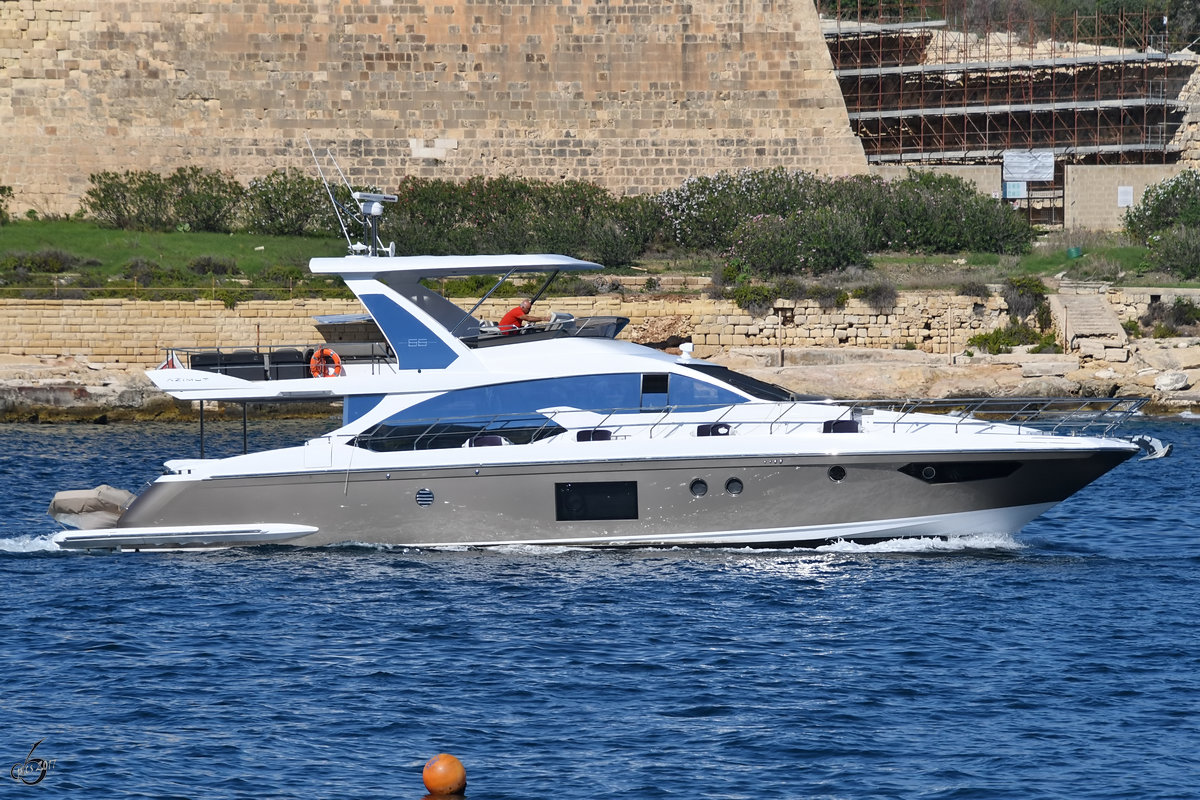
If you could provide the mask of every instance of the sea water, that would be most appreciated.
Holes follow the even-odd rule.
[[[253,548],[210,553],[89,555],[57,552],[45,508],[54,491],[105,482],[135,491],[158,474],[163,458],[197,456],[195,430],[185,425],[1,426],[0,459],[9,508],[0,524],[0,710],[0,778],[7,796],[194,798],[422,798],[422,764],[441,751],[465,763],[469,798],[584,800],[612,798],[1200,798],[1200,502],[1196,495],[1200,422],[1147,419],[1133,428],[1175,443],[1171,459],[1127,463],[1011,538],[969,534],[957,539],[780,551],[729,550],[604,552],[533,549],[426,551],[367,547]],[[276,423],[251,436],[251,448],[295,441],[328,423]],[[209,424],[209,455],[241,451],[241,426]]]

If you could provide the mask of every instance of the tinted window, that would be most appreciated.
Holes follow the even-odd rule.
[[[637,496],[637,483],[633,480],[612,482],[576,482],[555,484],[556,520],[563,521],[638,519]]]
[[[485,433],[500,434],[515,444],[527,443],[559,433],[565,430],[536,411],[544,408],[567,407],[602,413],[618,411],[661,410],[666,407],[710,408],[746,402],[745,398],[719,386],[681,375],[631,373],[615,375],[578,376],[469,388],[448,392],[412,406],[365,431],[354,440],[355,445],[378,451],[441,448],[459,446],[474,435]]]
[[[703,363],[687,363],[687,367],[715,378],[748,394],[759,399],[773,401],[793,401],[803,399],[824,399],[811,396],[799,395],[785,388],[741,374],[727,368],[716,365]]]

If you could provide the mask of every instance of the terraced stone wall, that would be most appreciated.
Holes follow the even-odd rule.
[[[808,346],[902,348],[911,347],[936,354],[964,349],[967,337],[1005,324],[1006,310],[999,296],[981,300],[942,292],[901,293],[893,309],[875,309],[862,300],[852,299],[842,308],[820,306],[816,301],[779,300],[767,315],[755,317],[730,302],[698,296],[624,297],[618,294],[543,300],[537,311],[557,310],[578,316],[627,316],[631,321],[620,338],[663,343],[673,334],[692,338],[697,356],[705,357],[736,347],[799,347]],[[362,313],[362,306],[355,300],[250,301],[229,309],[218,301],[54,300],[0,299],[0,352],[20,356],[77,356],[99,364],[132,364],[150,367],[163,359],[166,347],[271,347],[314,344],[322,340],[313,318],[320,315]],[[475,314],[497,322],[514,300],[490,299]],[[474,300],[459,300],[461,307],[472,308]]]

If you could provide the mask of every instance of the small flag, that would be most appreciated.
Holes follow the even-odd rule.
[[[180,369],[184,367],[173,350],[169,350],[166,359],[158,365],[157,369]]]

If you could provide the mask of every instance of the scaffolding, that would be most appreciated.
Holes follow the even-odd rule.
[[[1029,186],[1023,202],[1038,222],[1055,223],[1060,206],[1063,164],[1162,164],[1178,162],[1182,148],[1175,140],[1189,106],[1180,95],[1197,66],[1194,54],[1169,52],[1167,20],[1147,12],[1083,15],[1034,21],[1015,19],[1010,11],[1003,19],[972,19],[967,5],[927,0],[832,0],[821,3],[822,27],[854,131],[861,140],[869,162],[881,164],[1001,164],[1006,150],[1052,150],[1055,164],[1055,180]]]

